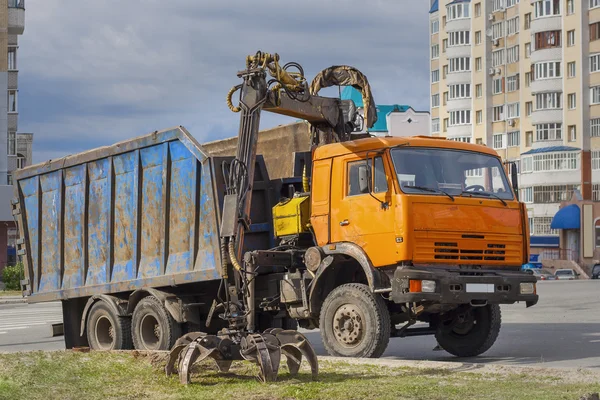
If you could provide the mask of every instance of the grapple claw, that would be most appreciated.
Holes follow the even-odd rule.
[[[198,337],[187,346],[180,357],[179,368],[180,382],[183,384],[187,384],[191,381],[190,377],[191,367],[196,361],[202,361],[210,356],[215,360],[220,371],[229,369],[231,362],[228,363],[227,360],[223,360],[218,348],[221,341],[218,337],[210,335],[204,335]]]
[[[263,383],[276,381],[281,357],[281,350],[276,337],[269,333],[264,334],[255,334],[249,335],[242,340],[240,353],[244,359],[257,363],[260,370],[258,378]]]
[[[295,375],[299,369],[301,360],[303,355],[309,363],[311,370],[313,379],[316,379],[318,375],[318,359],[311,344],[305,336],[299,332],[294,330],[286,330],[277,333],[276,337],[280,343],[282,352],[286,355],[288,366],[292,375]],[[290,354],[295,360],[290,359],[286,354]]]

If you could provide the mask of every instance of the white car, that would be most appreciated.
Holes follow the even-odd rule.
[[[555,276],[557,280],[572,280],[577,279],[578,275],[573,269],[557,269],[555,272]]]

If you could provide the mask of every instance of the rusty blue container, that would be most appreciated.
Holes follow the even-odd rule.
[[[16,172],[14,210],[19,229],[18,253],[25,264],[25,278],[22,283],[24,293],[30,302],[68,299],[103,294],[125,292],[148,287],[165,287],[218,279],[220,268],[219,231],[224,185],[221,169],[227,158],[211,158],[182,126],[26,168]],[[268,195],[264,195],[251,216],[254,223],[250,228],[247,242],[250,246],[268,248],[272,239]],[[266,181],[254,187],[268,194],[268,175],[260,157],[257,179]]]

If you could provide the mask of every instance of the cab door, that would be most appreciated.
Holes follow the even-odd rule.
[[[343,159],[336,160],[333,172],[332,186],[342,190],[332,190],[331,207],[331,242],[351,242],[360,246],[367,254],[374,266],[383,266],[393,264],[396,260],[396,248],[394,228],[394,208],[392,192],[393,188],[390,171],[382,155],[359,158],[354,155]],[[366,184],[364,179],[369,179],[370,184]],[[370,172],[367,176],[365,170]]]

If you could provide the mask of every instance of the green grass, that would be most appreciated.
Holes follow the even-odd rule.
[[[0,290],[0,297],[5,296],[17,296],[22,297],[22,292],[20,291],[13,291],[7,290],[9,291],[4,291]]]
[[[543,376],[454,372],[439,369],[395,368],[367,365],[352,365],[345,363],[321,362],[320,380],[312,382],[306,369],[297,377],[291,378],[284,366],[280,372],[279,382],[271,384],[261,384],[255,380],[256,367],[248,363],[234,363],[231,373],[219,375],[211,362],[201,363],[195,370],[192,385],[184,386],[179,383],[177,376],[166,377],[161,369],[164,361],[129,353],[115,353],[31,352],[33,353],[0,354],[0,399],[50,400],[55,399],[207,399],[214,400],[227,399],[244,400],[279,399],[476,399],[576,399],[587,393],[600,391],[600,384],[571,383],[560,376]]]

